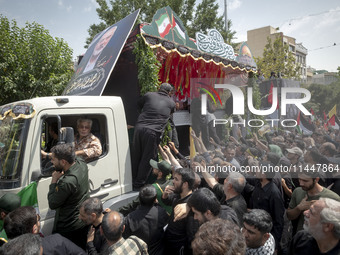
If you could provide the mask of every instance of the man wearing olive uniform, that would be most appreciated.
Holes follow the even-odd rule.
[[[81,158],[75,158],[75,154],[74,147],[70,144],[61,144],[52,148],[52,157],[51,161],[57,170],[52,173],[52,180],[49,188],[48,199],[49,206],[52,210],[56,210],[53,233],[58,233],[69,239],[85,250],[87,237],[87,227],[79,218],[79,208],[82,202],[86,200],[89,197],[88,192],[89,188],[88,175],[88,169],[86,164]]]

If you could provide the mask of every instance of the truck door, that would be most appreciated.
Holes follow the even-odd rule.
[[[62,127],[72,127],[77,134],[77,119],[82,118],[87,118],[93,121],[91,132],[99,138],[102,144],[103,152],[98,158],[95,158],[88,162],[90,195],[91,196],[100,198],[103,202],[111,198],[121,195],[122,185],[120,175],[118,157],[117,142],[112,110],[108,108],[101,108],[85,109],[81,108],[79,109],[52,109],[41,111],[38,116],[37,125],[40,125],[39,128],[35,128],[36,133],[32,139],[39,142],[32,143],[34,147],[31,151],[36,155],[42,155],[41,150],[46,150],[46,145],[50,140],[49,128],[51,127],[53,122],[57,121],[56,115],[60,117]],[[38,162],[31,162],[35,166],[40,166],[40,170],[43,175],[38,182],[37,188],[39,208],[42,221],[42,230],[44,234],[48,234],[53,226],[54,212],[49,209],[47,197],[51,180],[51,175],[52,171],[46,171],[46,163],[41,156],[32,158]]]

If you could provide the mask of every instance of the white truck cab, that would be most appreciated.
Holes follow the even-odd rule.
[[[52,173],[48,163],[46,166],[40,152],[51,138],[48,131],[50,123],[57,122],[59,129],[59,142],[65,142],[65,135],[61,130],[76,131],[77,119],[83,117],[91,119],[93,123],[91,132],[100,139],[103,149],[102,155],[88,162],[90,196],[99,198],[104,202],[104,207],[115,209],[127,203],[137,196],[138,192],[132,192],[132,183],[131,166],[128,133],[123,104],[121,98],[110,96],[62,96],[58,97],[42,97],[8,104],[0,107],[0,196],[8,192],[16,193],[33,181],[37,181],[37,189],[39,212],[41,217],[42,229],[43,234],[49,234],[52,229],[55,212],[49,209],[47,198]]]

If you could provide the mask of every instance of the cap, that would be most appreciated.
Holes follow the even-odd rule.
[[[302,156],[303,153],[301,149],[297,147],[294,147],[290,149],[286,149],[287,151],[287,152],[298,155],[298,156]]]
[[[171,84],[167,83],[162,83],[160,86],[160,90],[170,93],[168,92],[171,92],[174,88]]]
[[[5,193],[0,199],[0,209],[1,209],[9,213],[10,212],[20,207],[21,205],[21,198],[17,195],[13,193]]]
[[[154,161],[156,160],[151,159],[150,161],[150,165],[154,168],[155,168],[161,171],[165,176],[168,175],[171,171],[171,166],[168,162],[164,160],[160,162]]]

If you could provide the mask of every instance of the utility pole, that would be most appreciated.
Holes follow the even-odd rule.
[[[225,13],[225,29],[227,33],[228,31],[228,26],[227,11],[227,0],[224,0],[225,6],[224,15]]]

